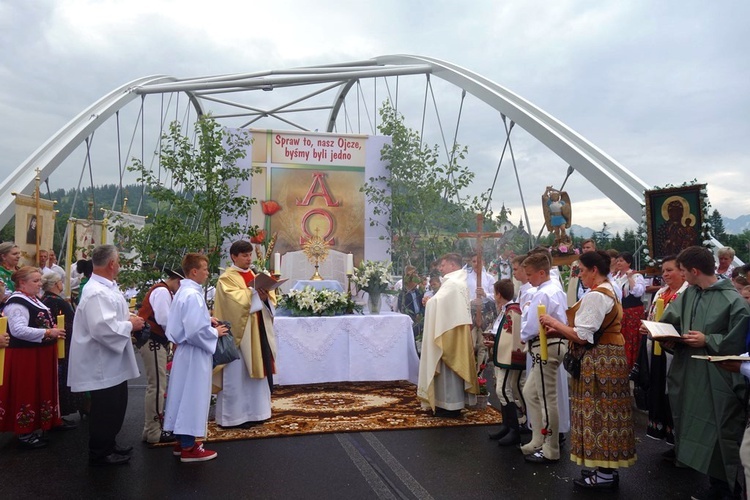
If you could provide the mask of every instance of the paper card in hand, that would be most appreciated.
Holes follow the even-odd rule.
[[[711,355],[692,355],[691,357],[695,359],[699,359],[706,360],[710,362],[736,361],[743,362],[750,362],[750,357],[746,356],[736,355],[725,355],[721,356]]]
[[[270,276],[264,273],[258,273],[250,284],[251,287],[258,290],[263,290],[270,291],[274,290],[280,286],[288,280],[284,279],[277,280]]]
[[[681,335],[671,324],[642,320],[642,324],[645,326],[649,333],[649,335],[652,339],[661,340],[681,340]]]

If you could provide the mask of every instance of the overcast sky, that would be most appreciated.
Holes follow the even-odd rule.
[[[750,202],[746,196],[750,161],[750,47],[747,24],[750,14],[750,1],[574,1],[431,1],[381,0],[377,2],[339,1],[291,1],[259,2],[170,0],[39,0],[31,2],[0,0],[0,177],[5,177],[57,130],[86,107],[115,88],[143,75],[166,74],[181,77],[254,71],[365,59],[386,54],[420,54],[455,63],[490,79],[531,101],[594,143],[652,187],[697,180],[708,184],[711,204],[729,218],[750,213]],[[574,206],[574,222],[597,229],[604,220],[618,230],[636,224],[577,174],[567,184]],[[556,164],[537,146],[526,146],[520,134],[517,160],[521,169],[551,168],[550,183],[559,184],[565,176],[565,164]],[[502,140],[490,152],[485,140],[474,145],[468,136],[459,138],[480,165],[483,185],[492,180]],[[539,185],[527,187],[533,227],[540,215],[539,200],[546,179],[539,179]],[[499,189],[492,205],[504,202],[514,209],[513,219],[521,216],[518,194]],[[73,187],[77,179],[52,177],[53,187]],[[461,131],[471,130],[471,117],[466,117]]]

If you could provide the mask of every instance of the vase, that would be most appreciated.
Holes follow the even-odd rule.
[[[380,313],[381,305],[381,292],[369,292],[368,297],[368,309],[370,314],[376,315]]]
[[[487,394],[478,394],[480,395],[476,395],[476,404],[471,406],[475,409],[480,410],[486,409],[486,408],[488,404],[489,395]]]

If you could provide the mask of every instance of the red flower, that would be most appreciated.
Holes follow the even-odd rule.
[[[271,216],[273,215],[281,209],[281,206],[276,202],[272,200],[262,201],[261,204],[262,211],[264,215]]]
[[[266,236],[266,231],[264,230],[259,230],[255,235],[251,237],[251,243],[256,244],[263,244],[265,240]]]

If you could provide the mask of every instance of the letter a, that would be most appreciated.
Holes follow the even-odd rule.
[[[339,207],[341,202],[334,201],[328,190],[324,178],[327,174],[320,172],[316,172],[311,175],[313,175],[313,181],[303,201],[296,199],[296,206],[308,206],[310,203],[313,197],[320,196],[324,197],[327,207]],[[318,185],[321,191],[317,191],[315,190]]]

